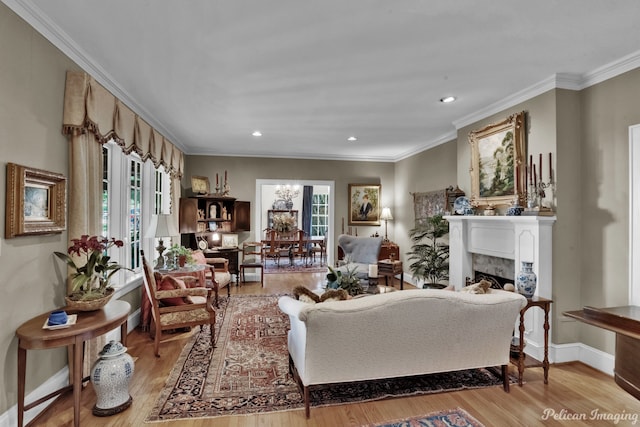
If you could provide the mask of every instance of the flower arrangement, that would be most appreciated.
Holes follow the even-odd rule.
[[[294,198],[298,197],[300,190],[296,187],[298,186],[293,187],[293,188],[288,185],[283,187],[279,186],[276,190],[275,195],[286,201],[290,201]]]
[[[120,240],[98,236],[82,235],[80,239],[72,239],[73,245],[69,247],[67,253],[54,252],[55,255],[64,261],[75,271],[72,275],[72,292],[70,297],[75,300],[91,300],[103,297],[112,291],[110,284],[110,278],[121,269],[129,269],[111,260],[106,251],[112,247],[121,247],[125,244]],[[74,261],[74,257],[85,260],[85,264],[79,265]]]
[[[274,214],[273,219],[273,229],[282,232],[286,231],[290,231],[294,229],[296,225],[296,220],[293,216],[288,213],[283,213],[279,214]]]

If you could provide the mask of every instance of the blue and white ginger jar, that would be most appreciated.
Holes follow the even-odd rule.
[[[532,268],[533,264],[532,262],[522,261],[521,271],[517,274],[516,279],[516,288],[519,293],[527,298],[531,298],[535,293],[537,285],[537,277]]]

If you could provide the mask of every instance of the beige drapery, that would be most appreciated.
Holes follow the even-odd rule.
[[[172,215],[177,226],[177,209],[172,208],[178,204],[180,183],[184,164],[184,156],[182,152],[86,73],[68,70],[66,78],[63,121],[63,134],[68,135],[70,143],[68,240],[84,235],[101,235],[102,177],[102,144],[113,138],[126,154],[136,151],[142,159],[152,161],[155,167],[164,166],[171,176],[171,197]],[[85,348],[84,375],[88,375],[93,364],[106,341],[104,336],[87,343]]]

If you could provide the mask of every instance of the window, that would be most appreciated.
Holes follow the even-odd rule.
[[[150,260],[154,258],[156,242],[143,238],[152,214],[169,213],[169,200],[170,177],[163,167],[156,169],[150,161],[143,162],[136,153],[124,154],[118,145],[111,141],[103,145],[102,221],[102,232],[104,236],[120,239],[125,242],[124,248],[113,249],[111,256],[113,260],[133,270],[133,272],[122,270],[114,276],[114,287],[120,287],[141,274],[141,265],[140,248],[151,254]]]
[[[323,236],[328,233],[329,215],[329,194],[314,194],[312,201],[311,235],[312,236]]]

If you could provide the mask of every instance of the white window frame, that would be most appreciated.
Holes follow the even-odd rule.
[[[108,237],[114,237],[125,241],[125,248],[114,248],[110,254],[112,260],[124,265],[128,265],[131,258],[129,232],[130,208],[130,166],[129,162],[132,158],[137,161],[141,161],[137,153],[124,154],[119,146],[113,141],[109,141],[104,145],[109,155],[106,164],[109,170],[107,189],[109,196],[108,204],[109,214]],[[145,238],[152,215],[156,213],[155,206],[157,198],[161,199],[162,206],[160,210],[161,213],[169,213],[170,205],[170,177],[163,167],[156,169],[151,161],[144,161],[141,170],[142,175],[141,200],[141,248],[149,255],[149,259],[155,259],[156,238]],[[135,271],[122,270],[112,277],[113,286],[116,291],[116,296],[125,294],[142,285],[142,270],[140,266]],[[156,193],[156,177],[161,177],[164,181],[161,187],[161,195]]]
[[[325,235],[328,233],[329,225],[329,194],[314,194],[312,203],[311,226],[311,236],[316,236],[317,234],[314,233],[314,230],[322,226],[314,225],[314,218],[319,218],[324,217],[326,223],[323,227],[325,228],[325,233],[319,235]],[[325,215],[317,214],[313,214],[313,208],[317,206],[319,208],[324,206]],[[320,196],[324,196],[326,198],[326,202],[323,204],[315,203],[315,198]]]

